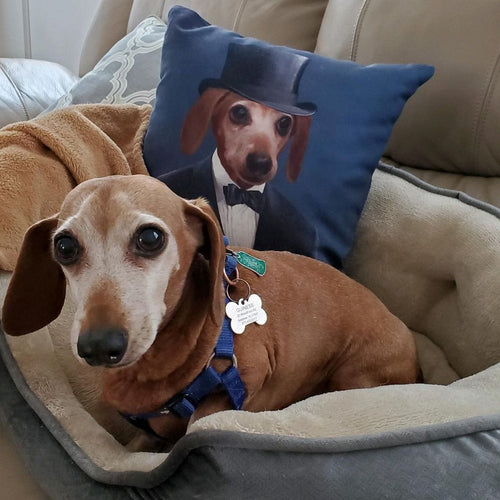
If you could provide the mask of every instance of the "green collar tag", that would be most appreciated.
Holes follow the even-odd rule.
[[[266,273],[266,263],[265,261],[252,256],[247,253],[238,250],[237,255],[237,259],[238,263],[247,268],[255,272],[257,275],[262,276]]]

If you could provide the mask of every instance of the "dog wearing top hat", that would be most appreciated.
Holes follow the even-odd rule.
[[[186,154],[192,154],[198,149],[211,124],[217,147],[213,155],[195,164],[158,177],[181,197],[191,199],[202,196],[209,201],[231,243],[260,250],[285,250],[316,258],[317,238],[316,231],[290,202],[267,182],[275,176],[278,166],[278,155],[290,141],[290,146],[286,167],[286,178],[292,183],[298,178],[306,148],[313,115],[317,109],[314,103],[298,103],[298,87],[309,58],[283,49],[266,47],[256,44],[231,43],[229,47],[220,79],[204,79],[199,86],[200,96],[188,112],[181,131],[181,151]]]

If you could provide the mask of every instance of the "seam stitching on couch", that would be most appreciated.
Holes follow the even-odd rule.
[[[28,112],[21,94],[18,88],[15,84],[4,65],[0,62],[0,69],[7,79],[12,86],[19,100],[24,112],[27,121],[29,118]]]
[[[364,0],[363,4],[358,14],[354,27],[353,37],[352,39],[350,59],[352,61],[356,61],[358,48],[359,48],[359,40],[361,28],[369,6],[371,0]]]
[[[491,101],[497,81],[494,77],[499,71],[500,65],[500,54],[497,54],[497,57],[487,80],[483,97],[478,109],[475,122],[475,126],[473,146],[473,161],[475,164],[479,154],[480,142],[483,135],[486,120],[490,110],[490,105]]]
[[[232,30],[236,32],[238,32],[239,27],[243,13],[248,2],[248,0],[242,0],[240,6],[236,15]]]
[[[473,197],[462,191],[446,188],[439,187],[423,180],[410,172],[400,169],[401,165],[397,162],[395,162],[397,166],[388,163],[383,159],[381,159],[377,168],[381,171],[385,172],[403,179],[420,188],[428,192],[455,199],[465,204],[473,207],[496,217],[500,219],[500,208],[497,207],[489,203]],[[468,177],[478,177],[472,175]]]

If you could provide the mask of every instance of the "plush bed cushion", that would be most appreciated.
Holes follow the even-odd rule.
[[[402,317],[418,334],[419,354],[426,383],[409,386],[389,386],[332,393],[311,398],[277,412],[252,413],[234,411],[218,413],[198,421],[170,454],[130,453],[109,432],[125,443],[132,430],[96,402],[99,386],[69,352],[65,335],[73,314],[69,301],[62,316],[47,328],[24,337],[1,339],[2,357],[20,391],[64,450],[53,467],[67,468],[67,453],[90,478],[85,487],[101,498],[118,498],[117,488],[99,482],[128,486],[122,489],[123,498],[139,496],[141,487],[153,487],[147,494],[176,499],[203,493],[213,499],[243,494],[264,499],[284,495],[293,499],[325,492],[351,498],[369,498],[375,492],[403,497],[459,497],[466,487],[473,488],[483,498],[493,498],[500,488],[497,466],[500,449],[500,353],[497,327],[500,321],[500,275],[492,271],[500,266],[500,211],[490,206],[479,208],[474,201],[450,192],[441,192],[385,168],[376,172],[357,238],[347,270],[376,291],[394,312]],[[12,424],[21,417],[9,405],[1,406],[2,418]],[[66,485],[64,490],[55,480],[51,486],[54,495],[80,488],[76,485]],[[4,293],[10,274],[0,274],[0,290]],[[29,452],[45,462],[44,450],[29,448]],[[25,427],[24,440],[31,439],[32,431]],[[370,477],[370,489],[362,489]]]
[[[500,341],[498,332],[500,304],[500,233],[500,209],[477,201],[459,192],[435,188],[420,181],[411,175],[387,166],[392,175],[384,174],[384,184],[374,183],[371,196],[358,229],[356,247],[346,265],[346,271],[374,291],[390,309],[412,329],[424,334],[443,349],[450,364],[460,377],[467,377],[500,361]],[[411,179],[414,183],[401,183],[404,178]],[[390,193],[390,200],[383,194]]]
[[[500,176],[494,177],[487,177],[471,175],[465,175],[458,173],[414,167],[399,163],[384,156],[383,162],[387,164],[404,170],[417,177],[427,183],[446,190],[459,191],[488,204],[500,208]]]

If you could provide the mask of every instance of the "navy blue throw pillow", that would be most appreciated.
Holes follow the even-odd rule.
[[[313,256],[338,267],[351,248],[357,226],[370,186],[372,176],[396,122],[406,102],[435,71],[431,66],[415,64],[396,65],[380,64],[365,66],[348,61],[334,60],[311,53],[271,45],[209,24],[193,11],[183,7],[174,7],[170,12],[162,55],[161,78],[149,126],[143,144],[145,161],[151,175],[159,177],[182,196],[189,198],[202,195],[208,199],[216,210],[221,198],[213,193],[199,192],[196,184],[213,191],[214,173],[209,171],[215,147],[223,166],[234,183],[246,191],[265,178],[264,201],[233,201],[237,203],[252,203],[259,208],[254,248],[286,250]],[[231,171],[227,164],[244,149],[239,143],[239,137],[225,140],[220,130],[211,130],[215,126],[213,116],[205,134],[203,104],[193,110],[202,97],[212,93],[215,100],[232,93],[239,95],[242,101],[234,99],[228,109],[230,124],[241,129],[251,123],[259,124],[264,134],[279,142],[279,169],[260,150],[247,153],[248,171],[240,178],[236,167]],[[267,129],[259,110],[245,104],[246,100],[272,108],[275,130]],[[190,130],[182,126],[190,113]],[[232,191],[230,196],[245,197]],[[272,210],[273,220],[267,220]]]

